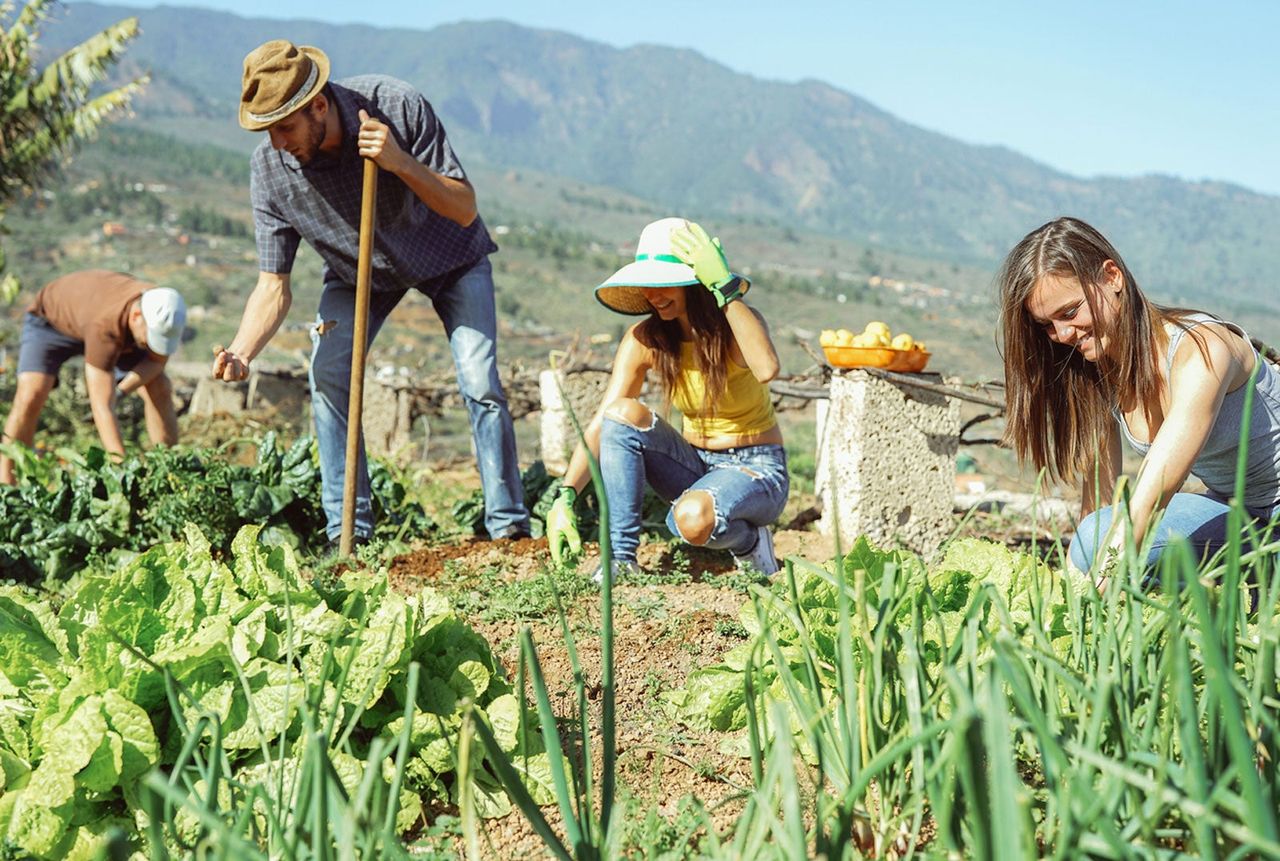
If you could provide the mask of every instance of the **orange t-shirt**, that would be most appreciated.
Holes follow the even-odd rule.
[[[36,296],[28,311],[44,318],[60,333],[84,342],[85,363],[103,370],[113,370],[120,356],[138,347],[128,326],[128,311],[132,302],[153,285],[124,274],[103,270],[86,270],[65,275],[45,285]]]

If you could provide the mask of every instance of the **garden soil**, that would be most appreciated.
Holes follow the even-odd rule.
[[[661,575],[648,578],[644,585],[618,584],[614,590],[616,737],[619,787],[644,811],[653,806],[669,821],[675,818],[683,798],[694,795],[710,812],[718,831],[729,830],[741,809],[740,791],[751,784],[749,760],[723,749],[727,736],[694,729],[675,718],[662,704],[663,694],[680,688],[691,670],[716,663],[725,652],[744,641],[745,632],[737,618],[748,597],[743,579],[721,576],[734,569],[729,554],[693,550],[676,558],[683,571],[678,583],[664,583]],[[495,571],[505,583],[542,576],[550,561],[546,539],[524,539],[515,541],[471,541],[422,548],[392,560],[387,571],[392,586],[408,594],[427,585],[457,589],[457,571]],[[572,720],[575,707],[574,678],[560,621],[554,615],[532,619],[467,619],[489,642],[512,679],[515,675],[520,629],[530,627],[558,716]],[[593,725],[598,732],[601,705],[600,656],[601,605],[599,592],[590,588],[567,605],[567,617],[586,678]],[[545,857],[546,852],[537,836],[519,813],[486,822],[486,852],[494,859]],[[832,556],[829,539],[814,532],[781,529],[774,538],[777,554],[823,562]],[[671,570],[675,545],[643,544],[638,561],[649,571]],[[582,577],[595,567],[594,547],[583,550]],[[544,814],[560,832],[558,810],[545,807]],[[599,736],[595,736],[594,761],[599,772]]]

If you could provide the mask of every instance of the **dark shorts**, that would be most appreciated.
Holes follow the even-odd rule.
[[[58,331],[43,317],[27,312],[24,319],[20,342],[18,373],[37,372],[55,377],[55,385],[59,370],[66,361],[76,356],[83,355],[84,342]],[[123,372],[129,371],[147,356],[146,350],[137,349],[120,355],[116,363],[116,368]]]

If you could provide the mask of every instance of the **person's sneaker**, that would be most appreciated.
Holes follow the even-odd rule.
[[[611,582],[616,583],[620,575],[627,576],[638,575],[641,571],[637,562],[626,560],[612,560],[612,575]],[[597,565],[592,574],[592,580],[598,585],[603,583],[603,562]]]
[[[775,555],[771,534],[766,526],[759,526],[757,532],[757,541],[752,550],[743,555],[733,554],[737,569],[743,572],[752,571],[762,575],[769,576],[779,571],[780,567]]]
[[[530,538],[531,534],[529,528],[518,526],[511,528],[499,535],[493,537],[491,541],[515,541]]]

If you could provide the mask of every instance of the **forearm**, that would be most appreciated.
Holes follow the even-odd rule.
[[[1165,506],[1186,480],[1194,460],[1194,453],[1190,454],[1171,440],[1157,439],[1145,457],[1129,501],[1129,515],[1135,543],[1141,542],[1155,513]]]
[[[291,304],[291,296],[286,276],[265,277],[270,273],[263,273],[249,298],[238,330],[228,350],[246,361],[252,361],[266,346],[284,321]]]
[[[166,362],[152,359],[145,359],[128,372],[124,376],[116,386],[117,392],[122,395],[130,394],[148,384],[160,376],[166,366]]]
[[[1096,468],[1096,472],[1087,475],[1082,483],[1081,494],[1080,521],[1094,512],[1112,504],[1116,486],[1117,475],[1108,473],[1106,465],[1099,462]]]
[[[768,382],[777,377],[780,369],[780,362],[766,326],[760,316],[743,301],[739,300],[729,303],[723,310],[745,362],[759,382]]]
[[[1084,477],[1081,495],[1081,506],[1080,521],[1098,509],[1112,504],[1117,482],[1121,473],[1123,462],[1123,451],[1118,427],[1112,426],[1098,443],[1093,464]]]
[[[464,227],[471,225],[476,219],[478,212],[474,190],[468,182],[440,175],[432,171],[405,153],[402,153],[391,172],[403,181],[425,205],[438,214],[455,222]]]
[[[1082,492],[1080,509],[1077,519],[1077,523],[1083,522],[1089,515],[1096,511],[1098,507],[1095,503],[1096,499],[1095,495],[1087,487]]]
[[[103,447],[109,453],[120,455],[124,455],[124,445],[112,404],[110,402],[102,403],[94,399],[91,403],[92,417]]]
[[[105,369],[86,363],[84,370],[85,385],[90,405],[92,417],[104,449],[114,454],[123,455],[124,448],[114,410],[116,393],[113,369]]]

